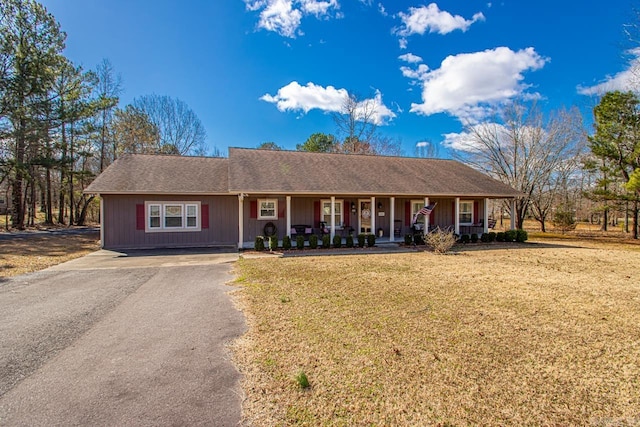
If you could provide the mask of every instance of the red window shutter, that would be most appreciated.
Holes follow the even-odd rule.
[[[474,201],[473,204],[473,221],[474,223],[478,223],[479,219],[479,205],[478,201]]]
[[[207,204],[201,204],[201,228],[204,229],[208,229],[209,227],[209,205]]]
[[[284,218],[285,216],[286,205],[283,205],[283,203],[279,203],[279,207],[278,218]]]
[[[405,224],[406,226],[410,226],[411,224],[411,205],[410,201],[406,201],[405,204]]]
[[[145,230],[145,205],[143,204],[136,204],[136,230]]]
[[[256,200],[250,202],[250,218],[254,219],[257,218],[258,214],[258,205]]]
[[[320,201],[314,201],[314,222],[319,225],[321,216],[320,205]]]
[[[344,201],[344,205],[343,210],[344,226],[350,226],[350,213],[351,215],[350,208],[350,204],[348,201]]]

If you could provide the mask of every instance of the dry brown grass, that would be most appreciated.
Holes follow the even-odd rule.
[[[97,232],[88,234],[66,235],[46,234],[23,237],[14,237],[10,240],[0,240],[0,277],[8,277],[40,270],[84,255],[99,249],[99,236]]]
[[[437,255],[428,252],[405,254],[241,260],[238,265],[238,302],[248,317],[249,331],[234,347],[234,353],[244,375],[244,417],[252,425],[575,425],[640,425],[640,253],[635,246],[600,246],[564,240],[534,244],[504,246],[492,245],[490,250],[465,250],[455,255]],[[303,391],[294,380],[302,370],[312,385]]]

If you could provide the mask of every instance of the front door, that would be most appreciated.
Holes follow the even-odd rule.
[[[359,227],[360,233],[371,233],[371,214],[372,216],[371,207],[371,203],[370,199],[359,200]]]

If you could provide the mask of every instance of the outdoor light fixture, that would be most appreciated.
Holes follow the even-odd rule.
[[[380,210],[384,207],[383,206],[382,202],[378,202],[378,205],[377,203],[378,210]]]
[[[355,215],[356,211],[356,206],[354,202],[352,202],[351,205],[351,209],[352,213],[354,213]]]

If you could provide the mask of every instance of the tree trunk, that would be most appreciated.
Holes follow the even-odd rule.
[[[25,130],[26,124],[25,119],[21,118],[18,122],[18,128],[15,133],[16,147],[16,170],[15,179],[13,183],[12,204],[12,226],[20,230],[24,230],[24,220],[25,213],[23,201],[24,164],[25,152]]]
[[[65,187],[64,183],[66,174],[67,149],[66,136],[66,127],[64,121],[61,125],[61,133],[62,151],[61,156],[60,179],[59,209],[58,218],[58,224],[65,224],[64,212],[65,210]]]
[[[45,205],[46,203],[45,212],[45,224],[52,225],[53,223],[52,201],[51,176],[51,171],[49,165],[46,169],[45,182],[46,188],[45,190],[46,194]]]
[[[634,239],[638,239],[638,230],[639,210],[639,205],[638,200],[634,200],[633,217],[633,225],[634,229],[633,236]]]
[[[73,156],[74,132],[74,125],[73,120],[70,125],[69,151],[69,168],[68,172],[69,190],[69,204],[70,208],[69,213],[69,225],[73,225],[74,221],[74,196],[73,191],[74,189],[73,184],[74,160]]]
[[[88,207],[94,198],[95,196],[91,195],[87,200],[86,199],[79,214],[78,219],[76,224],[79,225],[85,225],[87,211]]]

